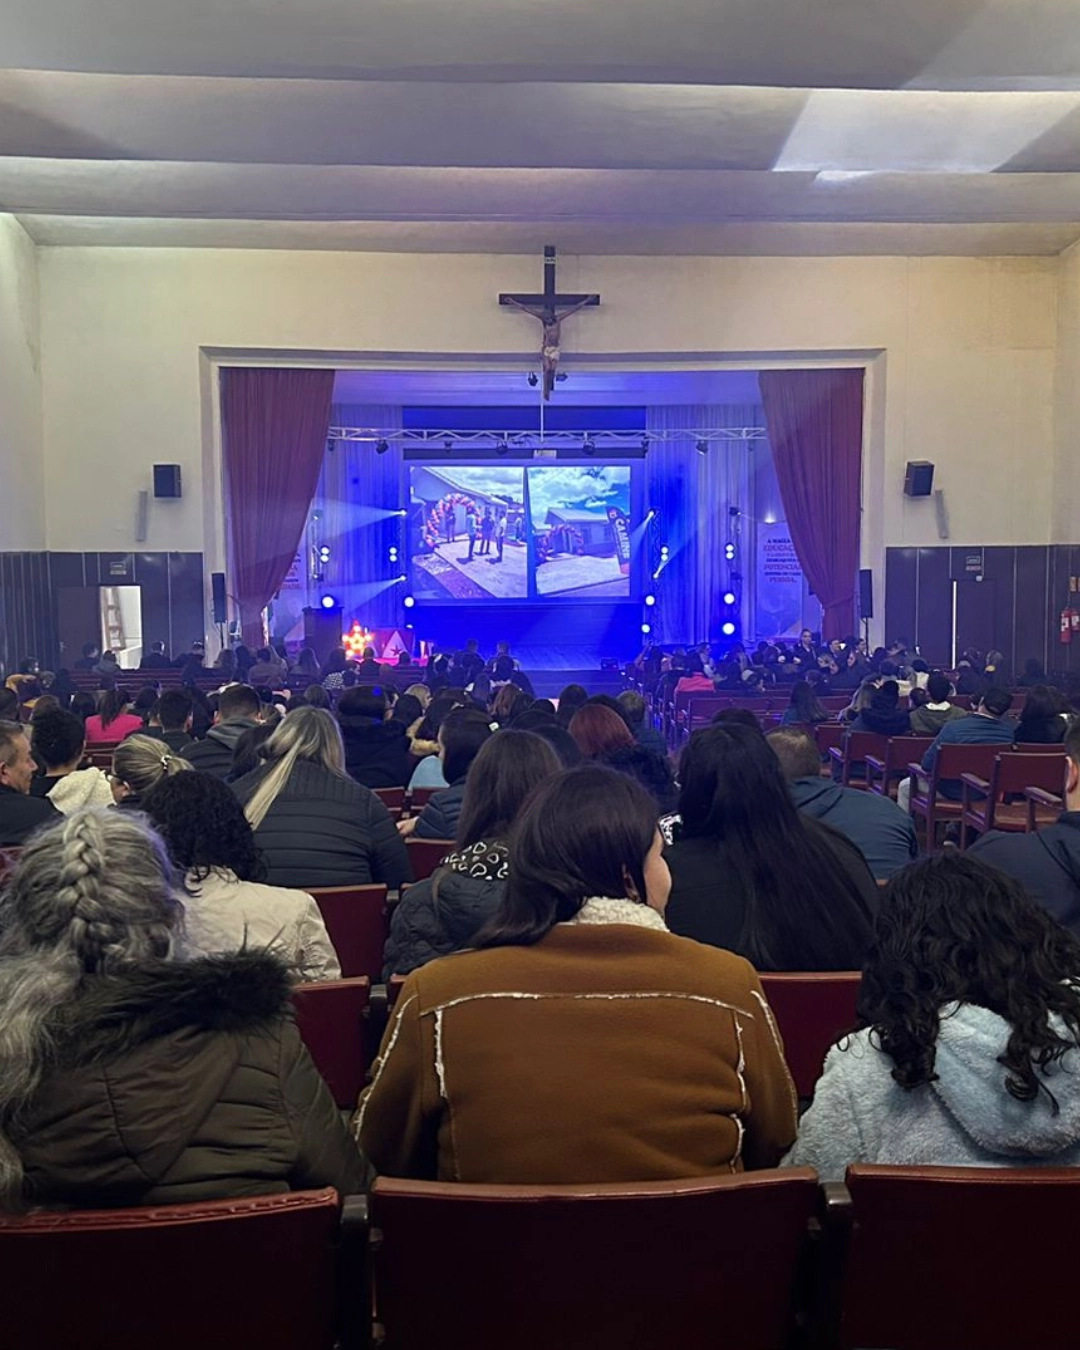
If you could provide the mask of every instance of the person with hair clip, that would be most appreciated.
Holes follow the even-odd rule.
[[[666,855],[673,881],[667,919],[672,931],[743,955],[761,971],[853,970],[859,967],[869,941],[878,888],[863,855],[843,834],[797,811],[774,753],[759,731],[728,722],[694,732],[684,749],[680,769],[679,825]]]
[[[508,729],[495,734],[482,746],[467,773],[464,795],[453,849],[433,876],[410,886],[393,912],[390,935],[386,944],[384,977],[406,974],[434,958],[470,946],[478,931],[497,909],[504,891],[508,865],[507,840],[511,827],[531,789],[561,769],[559,758],[548,743],[527,731]]]
[[[301,1039],[291,1009],[291,982],[286,965],[273,953],[253,948],[226,956],[182,961],[183,917],[176,876],[159,837],[135,814],[86,808],[28,842],[6,887],[0,945],[0,1209],[156,1206],[334,1186],[342,1195],[362,1190],[371,1177]]]
[[[231,785],[244,809],[266,863],[268,884],[299,889],[383,883],[393,889],[413,879],[407,853],[385,806],[373,792],[347,777],[342,737],[334,717],[325,710],[307,707],[288,713],[262,747],[263,764]]]
[[[591,765],[549,776],[534,789],[510,833],[507,877],[501,907],[473,941],[476,949],[435,960],[412,972],[404,983],[356,1117],[357,1138],[375,1167],[386,1175],[492,1184],[602,1183],[676,1179],[774,1166],[794,1138],[796,1102],[780,1042],[756,972],[740,957],[672,936],[663,919],[670,883],[651,798],[638,783],[612,770]]]
[[[848,1164],[1011,1167],[1080,1166],[1080,944],[1012,880],[965,854],[947,852],[904,869],[886,887],[863,970],[858,1003],[860,1030],[841,1039],[831,1051],[787,1163],[815,1167],[824,1181],[842,1180]]]
[[[178,773],[192,771],[193,767],[185,758],[171,750],[162,742],[146,735],[135,735],[122,742],[113,753],[110,780],[112,801],[116,808],[127,811],[143,809],[143,796],[159,782]]]
[[[182,774],[160,780],[146,795],[143,809],[165,842],[173,863],[184,874],[186,945],[189,953],[208,954],[240,950],[248,946],[267,947],[281,955],[302,982],[340,979],[340,964],[315,900],[305,892],[262,884],[266,871],[257,849],[253,832],[235,795],[224,782],[208,774]]]

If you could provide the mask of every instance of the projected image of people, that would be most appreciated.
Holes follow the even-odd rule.
[[[524,475],[522,467],[415,464],[410,467],[409,544],[412,563],[412,593],[417,599],[433,601],[528,598],[527,534],[524,517]]]
[[[629,544],[630,470],[628,466],[563,464],[528,468],[529,503],[534,542],[536,592],[541,596],[630,597],[630,551]]]

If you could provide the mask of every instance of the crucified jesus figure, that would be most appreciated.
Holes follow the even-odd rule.
[[[508,296],[504,302],[540,321],[542,325],[541,361],[543,377],[543,398],[548,400],[554,387],[560,356],[561,325],[564,320],[594,302],[590,297],[565,310],[561,315],[552,306],[532,307]]]

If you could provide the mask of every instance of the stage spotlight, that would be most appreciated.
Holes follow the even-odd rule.
[[[644,599],[644,604],[649,607],[655,606],[656,602],[656,596],[652,594],[647,594]]]
[[[647,635],[651,633],[651,625],[648,623],[642,623],[640,630],[642,634]]]
[[[663,558],[667,558],[669,555],[669,549],[666,544],[661,546],[660,551],[660,556]]]
[[[527,377],[527,381],[530,387],[534,388],[538,386],[539,382],[538,375],[534,372],[530,372]]]
[[[657,514],[655,509],[650,509],[647,514],[643,523],[647,524],[653,520]]]
[[[415,604],[415,598],[411,595],[405,595],[403,602],[404,607],[411,609]]]
[[[495,454],[501,457],[505,457],[509,451],[509,445],[507,440],[504,436],[498,442],[495,447]]]
[[[324,610],[331,610],[340,607],[340,603],[337,598],[330,594],[322,595],[320,602],[321,606]]]
[[[586,433],[582,445],[582,452],[588,456],[594,456],[596,452],[596,445],[594,439],[590,434]]]
[[[406,517],[408,513],[407,509],[403,508],[393,513],[395,516],[402,517]]]
[[[391,546],[388,552],[389,560],[392,563],[397,562],[398,558],[398,552],[397,547]]]
[[[734,560],[736,551],[734,543],[729,542],[725,546],[725,559],[729,561]]]
[[[448,438],[444,440],[443,448],[446,455],[450,455],[453,449],[454,444],[452,439]]]
[[[396,584],[404,583],[408,579],[406,574],[400,574],[395,580]]]
[[[736,626],[732,621],[727,621],[722,625],[721,630],[722,634],[729,637],[734,635],[736,631]]]
[[[319,549],[319,561],[324,564],[330,561],[330,550],[329,546],[324,544]]]
[[[386,454],[389,449],[389,444],[387,440],[383,439],[379,439],[376,443],[375,448],[375,452],[380,455]]]
[[[723,600],[724,604],[730,606],[736,604],[736,595],[731,591],[726,591],[723,596]]]
[[[707,440],[703,439],[698,439],[696,442],[695,448],[700,455],[704,456],[708,454],[709,444]]]

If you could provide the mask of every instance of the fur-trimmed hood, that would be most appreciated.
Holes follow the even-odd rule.
[[[272,1025],[289,1010],[291,986],[289,970],[282,960],[264,949],[204,957],[189,961],[158,962],[111,977],[91,977],[72,1001],[59,1010],[55,1021],[60,1061],[67,1065],[120,1055],[155,1039],[183,1031],[247,1035]]]

